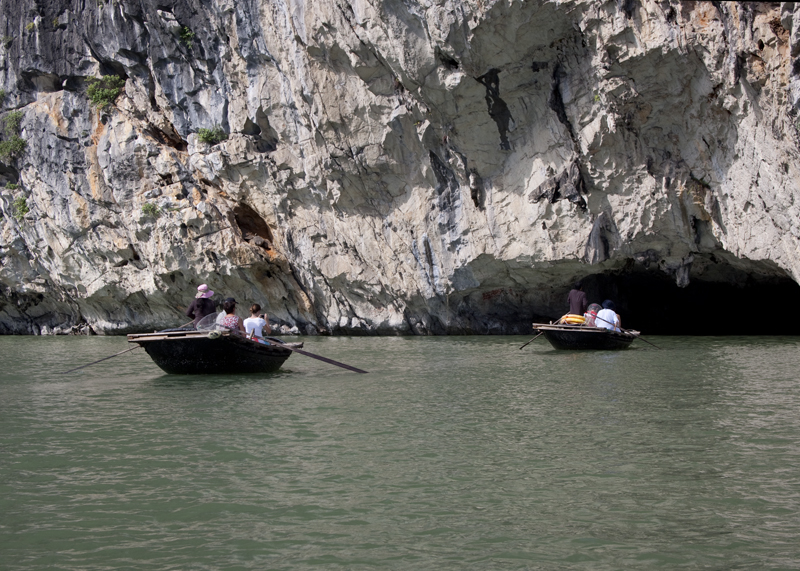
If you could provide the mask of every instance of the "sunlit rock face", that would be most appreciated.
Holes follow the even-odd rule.
[[[709,301],[737,303],[756,290],[760,296],[800,293],[798,111],[800,104],[800,14],[792,5],[661,1],[352,2],[279,0],[42,2],[1,0],[6,36],[0,45],[3,112],[22,111],[19,133],[28,145],[18,156],[0,158],[0,209],[0,333],[64,333],[83,328],[106,334],[178,326],[198,284],[207,283],[218,295],[265,306],[274,321],[304,333],[507,333],[530,331],[530,320],[555,318],[566,312],[566,292],[581,278],[592,301],[614,298],[628,326],[674,322],[688,306],[684,292],[700,287]],[[115,74],[127,80],[115,102],[99,110],[88,102],[86,78]],[[229,136],[217,144],[204,143],[201,129],[219,128]]]

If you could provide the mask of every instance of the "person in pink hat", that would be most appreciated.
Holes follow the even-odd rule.
[[[194,299],[186,311],[186,315],[193,319],[194,326],[197,326],[198,322],[206,316],[216,311],[214,302],[210,298],[215,294],[205,283],[197,287],[198,291]]]

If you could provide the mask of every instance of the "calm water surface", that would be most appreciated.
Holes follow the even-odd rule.
[[[638,341],[627,352],[554,352],[542,338],[520,351],[523,337],[361,338],[306,338],[306,349],[371,371],[361,376],[294,354],[278,374],[192,377],[163,375],[141,349],[66,376],[57,373],[127,348],[124,338],[0,337],[0,568],[5,570],[368,569],[450,570],[519,569],[800,569],[800,337],[650,338],[662,351]]]

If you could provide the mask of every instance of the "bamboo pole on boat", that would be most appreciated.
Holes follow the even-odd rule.
[[[141,347],[137,345],[136,347],[130,348],[115,354],[98,360],[75,368],[61,373],[59,374],[67,374],[84,368],[107,360],[117,356],[139,348]]]
[[[522,349],[529,344],[542,335],[543,335],[543,332],[540,332],[533,338],[519,348],[520,349]]]
[[[84,368],[104,361],[136,349],[141,348],[138,344],[137,346],[120,352],[115,354],[98,360],[78,367],[61,373],[59,374],[67,374]],[[187,323],[180,326],[179,328],[185,327],[194,322],[192,321]]]
[[[271,337],[262,337],[265,339],[273,343],[278,346],[294,352],[328,363],[354,372],[365,374],[368,372],[346,364],[324,357],[312,353],[296,348],[294,348],[284,343],[279,339]]]
[[[662,349],[654,344],[641,337],[641,335],[636,335],[635,338],[643,341],[649,344],[658,349]],[[599,317],[595,316],[595,319],[598,319],[612,325],[616,327],[616,324],[612,323],[609,321]],[[631,334],[631,330],[629,330],[619,327],[620,330],[625,333]]]

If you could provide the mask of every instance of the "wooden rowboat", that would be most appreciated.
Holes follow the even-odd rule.
[[[637,331],[627,330],[623,332],[618,332],[602,328],[579,325],[557,324],[541,324],[533,323],[533,329],[543,334],[555,349],[562,350],[616,350],[625,349],[641,334]]]
[[[275,344],[268,345],[249,339],[238,333],[226,329],[214,330],[177,329],[143,334],[131,334],[127,336],[129,342],[139,344],[162,370],[171,374],[227,374],[272,372],[278,370],[293,352],[288,347],[299,350],[304,343],[284,343],[285,347]]]

